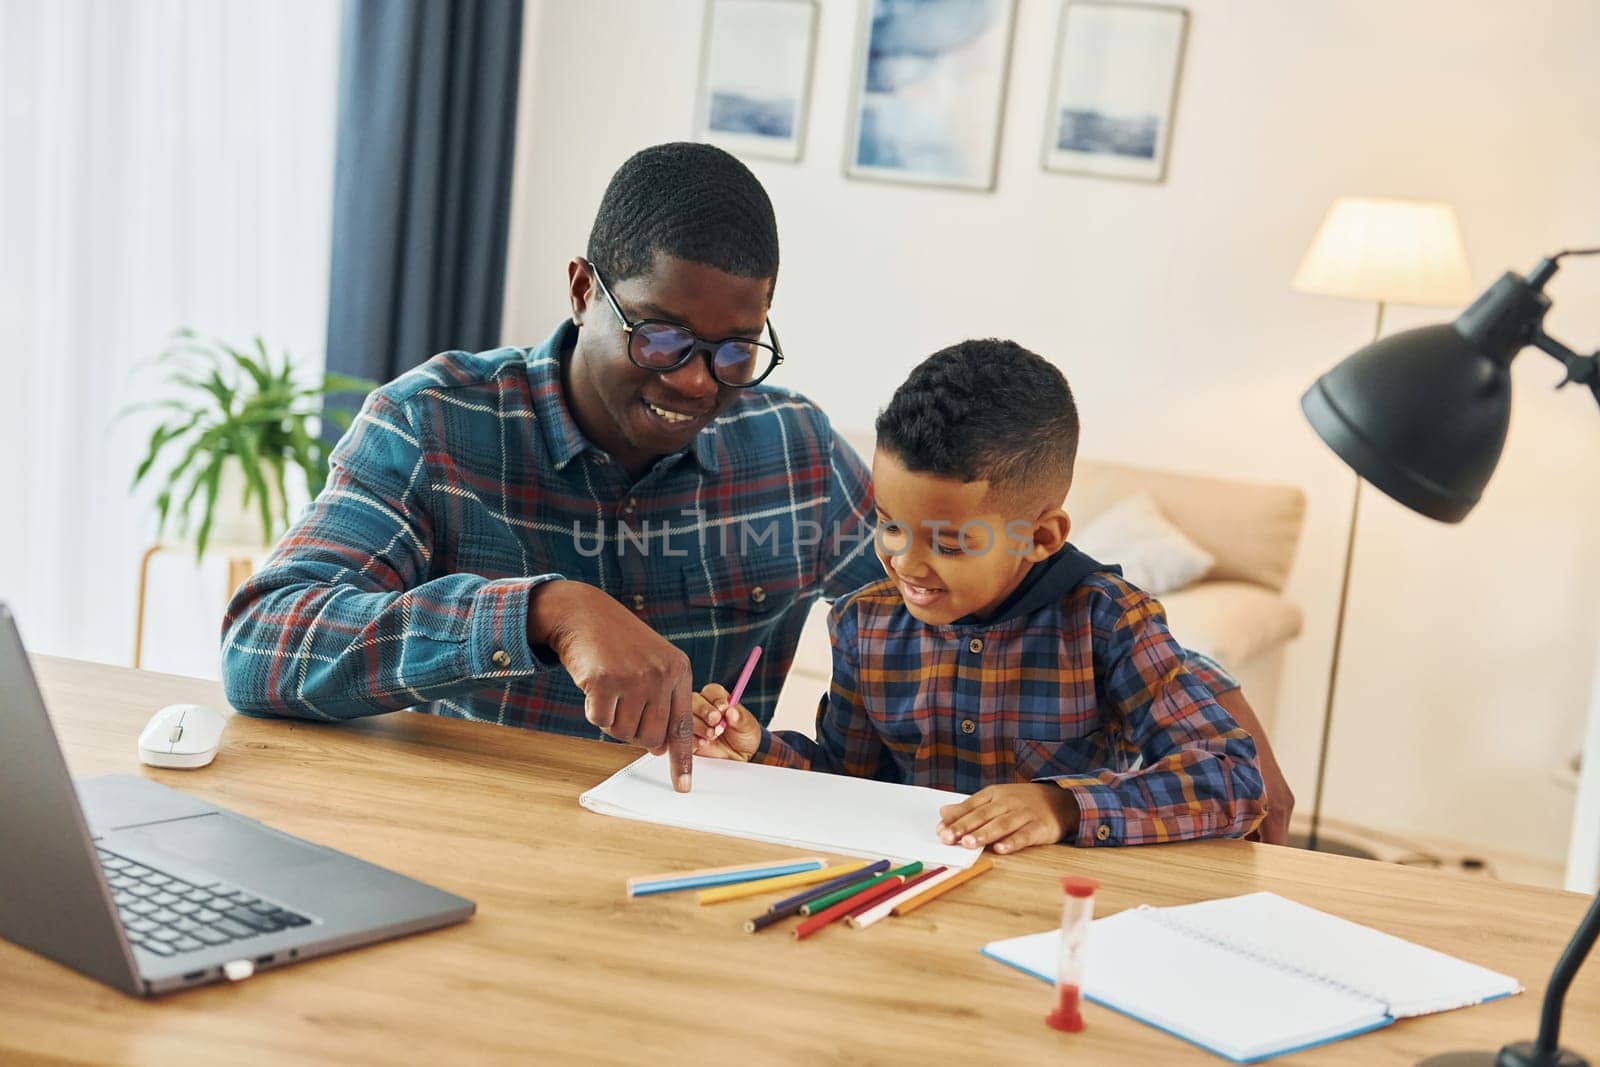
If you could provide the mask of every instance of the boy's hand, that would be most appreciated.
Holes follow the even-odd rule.
[[[959,803],[940,808],[941,821],[936,830],[944,843],[979,849],[992,844],[996,853],[1011,853],[1030,846],[1059,843],[1077,828],[1078,810],[1074,797],[1069,791],[1049,782],[989,786]]]
[[[721,685],[711,684],[692,696],[696,755],[747,762],[761,744],[762,727],[756,717],[741,705],[728,705],[729,694]]]

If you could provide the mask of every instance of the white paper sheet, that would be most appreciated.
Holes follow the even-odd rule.
[[[968,868],[982,852],[941,843],[936,833],[940,808],[965,798],[964,794],[788,768],[710,759],[695,759],[692,793],[676,794],[669,781],[669,757],[646,755],[579,797],[582,806],[597,813],[690,829],[872,859],[886,858]]]

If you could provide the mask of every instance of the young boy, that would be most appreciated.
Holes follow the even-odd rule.
[[[888,577],[839,600],[829,617],[834,663],[831,689],[819,706],[816,741],[791,731],[770,732],[715,684],[695,697],[696,752],[703,755],[826,771],[973,793],[967,800],[941,809],[941,840],[1003,853],[1038,844],[1118,845],[1249,834],[1264,815],[1264,793],[1253,741],[1214,700],[1204,680],[1189,671],[1157,601],[1066,543],[1072,522],[1061,506],[1070,486],[1080,427],[1069,383],[1051,363],[1010,341],[976,339],[938,352],[915,369],[878,419],[873,473],[879,524],[876,547]]]

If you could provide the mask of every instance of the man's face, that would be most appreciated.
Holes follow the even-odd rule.
[[[888,576],[895,581],[910,614],[930,625],[945,625],[968,615],[987,616],[1016,588],[1032,563],[1045,558],[1060,547],[1069,525],[1064,512],[1053,508],[1041,516],[1005,514],[990,496],[988,481],[969,482],[908,470],[896,456],[880,447],[874,457],[873,476],[879,526],[876,548]]]
[[[718,384],[704,355],[698,353],[680,368],[663,373],[637,367],[628,356],[629,337],[584,261],[574,260],[569,267],[569,291],[575,320],[581,327],[573,359],[572,399],[581,427],[597,444],[625,463],[646,464],[655,458],[682,450],[739,395],[739,389]],[[650,272],[625,279],[603,279],[628,320],[664,319],[686,327],[705,340],[734,337],[761,339],[765,327],[772,279],[738,277],[708,265],[657,253]]]

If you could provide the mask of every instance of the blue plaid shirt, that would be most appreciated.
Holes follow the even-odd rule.
[[[444,353],[372,394],[336,450],[327,487],[228,606],[223,638],[224,679],[229,699],[238,710],[333,720],[417,706],[444,715],[592,737],[603,736],[583,718],[583,695],[557,661],[530,648],[525,633],[529,593],[539,583],[563,576],[602,588],[689,656],[696,688],[715,681],[731,685],[754,644],[765,650],[743,702],[764,721],[769,721],[812,601],[844,594],[884,575],[871,545],[873,509],[868,471],[819,410],[802,396],[764,385],[745,391],[687,450],[661,459],[638,481],[584,438],[565,406],[560,362],[571,351],[576,328],[565,322],[540,348]]]

